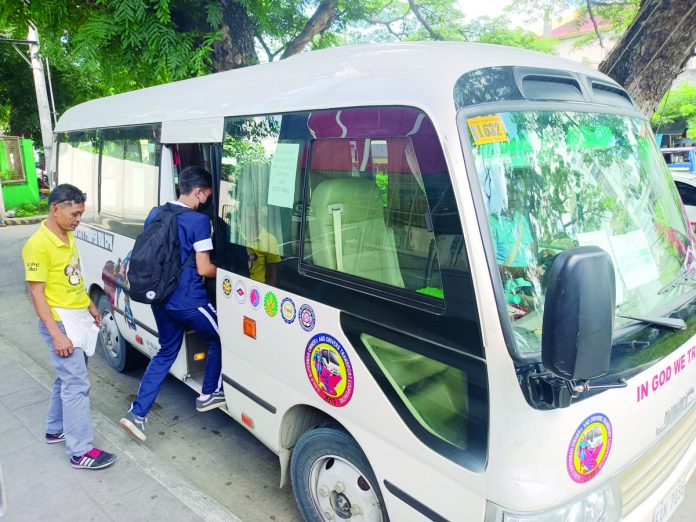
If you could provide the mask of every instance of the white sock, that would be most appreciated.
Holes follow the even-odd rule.
[[[210,394],[202,394],[198,397],[202,400],[207,400],[210,396]]]

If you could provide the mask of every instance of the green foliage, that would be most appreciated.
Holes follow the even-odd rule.
[[[665,125],[682,120],[684,120],[688,128],[687,133],[687,137],[692,139],[696,138],[696,85],[683,82],[670,89],[658,106],[651,119],[651,124],[656,133]]]
[[[37,215],[43,215],[48,213],[48,200],[41,200],[38,205],[27,202],[22,203],[16,210],[15,217],[20,218],[29,217]]]

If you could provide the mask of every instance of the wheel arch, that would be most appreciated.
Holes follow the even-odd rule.
[[[280,462],[281,473],[280,484],[281,489],[288,482],[291,456],[293,448],[302,435],[308,431],[321,426],[332,425],[342,429],[352,436],[348,430],[338,421],[334,417],[323,411],[315,407],[305,404],[296,404],[287,410],[283,416],[280,427],[279,434],[280,441],[278,454]]]

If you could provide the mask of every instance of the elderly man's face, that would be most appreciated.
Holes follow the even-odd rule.
[[[84,203],[76,203],[65,201],[51,206],[50,211],[51,219],[64,231],[74,231],[80,223],[85,207]]]

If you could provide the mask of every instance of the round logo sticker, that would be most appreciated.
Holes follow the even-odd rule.
[[[268,316],[273,317],[278,313],[278,300],[274,293],[270,292],[265,294],[264,303],[264,308]]]
[[[243,280],[238,280],[234,286],[234,294],[236,299],[240,304],[244,303],[247,297],[247,292],[246,285]]]
[[[608,418],[600,413],[595,413],[584,420],[577,429],[569,445],[567,453],[567,470],[572,480],[578,483],[588,482],[596,476],[605,464],[612,445],[612,427]]]
[[[258,309],[261,303],[261,297],[260,292],[256,287],[252,287],[250,290],[249,295],[249,300],[251,305],[253,309]]]
[[[315,315],[311,306],[307,304],[303,304],[299,309],[298,316],[298,321],[303,330],[310,332],[309,331],[313,330],[315,323]]]
[[[287,324],[291,324],[295,320],[296,314],[296,307],[293,301],[289,298],[284,298],[281,303],[280,309],[282,318]]]
[[[312,337],[307,345],[305,353],[305,369],[310,382],[315,391],[324,401],[333,406],[338,407],[345,406],[351,399],[354,387],[354,377],[351,363],[345,350],[337,339],[328,334],[321,333]]]
[[[232,290],[232,283],[229,277],[225,277],[222,282],[222,286],[223,294],[227,297],[231,296]]]

